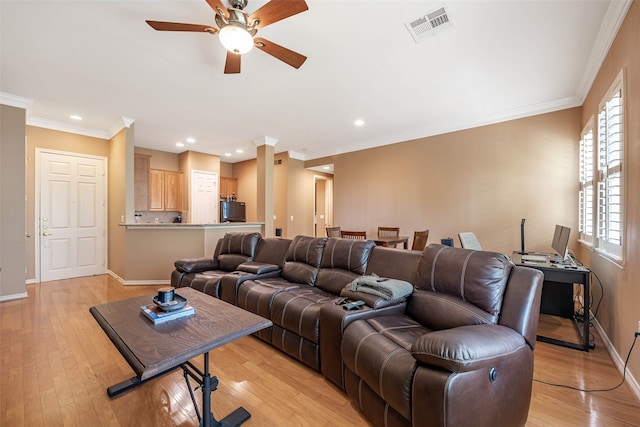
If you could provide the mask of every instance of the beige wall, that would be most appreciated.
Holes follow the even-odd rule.
[[[127,167],[126,161],[128,153],[127,140],[127,133],[125,128],[111,139],[109,147],[108,198],[108,252],[109,254],[108,269],[120,277],[127,277],[126,262],[127,255],[126,238],[126,230],[120,226],[120,216],[127,211],[126,194],[127,183],[126,179]],[[133,151],[131,154],[131,166],[133,166]],[[131,174],[133,174],[133,168],[131,168]]]
[[[299,235],[314,236],[315,230],[313,221],[314,217],[314,206],[315,184],[312,172],[304,168],[304,161],[289,158],[288,163],[287,190],[287,232],[284,237],[292,237]]]
[[[191,207],[190,203],[191,189],[191,173],[193,170],[217,173],[218,186],[221,175],[220,170],[220,158],[217,156],[191,151],[187,151],[178,155],[178,170],[183,171],[183,221],[191,222]],[[218,196],[216,195],[215,203],[218,203]]]
[[[237,195],[239,201],[245,202],[246,206],[246,222],[257,222],[257,163],[255,159],[242,162],[235,163],[233,167],[233,178],[237,178],[238,182],[238,190]]]
[[[26,242],[31,243],[34,239],[25,237],[26,226],[25,221],[25,127],[26,113],[25,109],[6,105],[0,105],[0,237],[0,300],[12,299],[26,296],[25,278],[26,256]]]
[[[399,226],[402,235],[412,236],[415,230],[430,229],[429,243],[437,242],[446,237],[454,237],[458,246],[457,233],[464,231],[475,231],[484,249],[508,253],[520,248],[520,221],[526,217],[526,249],[531,250],[549,250],[554,227],[558,223],[576,229],[577,205],[577,162],[580,108],[556,112],[337,156],[334,165],[334,225],[351,230],[363,230],[376,234],[378,226]]]
[[[180,170],[180,166],[179,155],[174,153],[165,152],[157,150],[149,149],[145,148],[135,147],[135,152],[137,153],[146,154],[150,156],[150,168],[176,171]]]
[[[596,301],[604,294],[598,312],[597,319],[620,356],[624,358],[629,350],[640,318],[640,228],[640,139],[640,2],[635,1],[628,12],[624,22],[584,102],[581,123],[583,128],[591,117],[597,115],[598,105],[620,71],[624,68],[625,76],[625,161],[624,168],[626,172],[625,180],[626,226],[624,238],[625,250],[625,266],[621,267],[606,260],[586,247],[579,247],[578,257],[590,267],[602,283],[602,287],[594,280],[594,296]],[[629,362],[629,370],[636,380],[640,380],[640,354],[636,349]]]
[[[26,154],[27,158],[26,189],[26,233],[34,237],[37,232],[35,205],[36,189],[35,177],[36,163],[36,149],[44,149],[103,157],[110,157],[108,140],[30,126],[26,126],[27,145]],[[37,266],[35,265],[36,239],[32,238],[27,241],[27,267],[26,280],[33,280],[36,276],[35,270]]]
[[[235,177],[233,173],[233,164],[220,161],[220,176],[223,177],[227,177],[231,178]]]

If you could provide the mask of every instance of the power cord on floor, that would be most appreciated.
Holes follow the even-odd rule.
[[[635,336],[626,358],[623,370],[623,377],[621,382],[615,386],[610,388],[602,389],[585,389],[568,385],[552,383],[540,380],[534,378],[533,381],[536,382],[556,387],[560,387],[579,391],[586,392],[602,392],[611,391],[616,389],[620,387],[626,380],[626,375],[627,367],[631,354],[636,342],[638,337],[640,336],[640,332],[636,332]]]

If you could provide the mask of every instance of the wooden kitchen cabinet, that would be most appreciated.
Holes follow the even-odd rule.
[[[221,199],[226,199],[231,197],[234,192],[237,198],[238,195],[238,185],[237,178],[220,177],[220,195]]]
[[[151,155],[136,153],[134,155],[134,211],[149,211],[149,182],[150,160]]]
[[[183,196],[182,179],[183,175],[182,172],[154,169],[149,169],[149,211],[174,211],[178,212],[182,211],[182,202]]]

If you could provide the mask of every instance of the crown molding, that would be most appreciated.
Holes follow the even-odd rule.
[[[303,153],[298,152],[289,150],[288,152],[289,158],[291,158],[297,160],[306,161],[307,159],[305,154]]]
[[[278,141],[278,139],[272,137],[266,136],[262,136],[264,137],[260,137],[253,140],[254,144],[259,147],[259,146],[266,145],[274,147]]]
[[[108,136],[109,135],[108,139],[111,139],[123,129],[128,128],[135,122],[135,119],[122,116],[114,122],[107,131]]]
[[[30,109],[33,104],[33,100],[29,98],[19,96],[3,92],[0,92],[0,104],[6,105],[19,108],[22,108],[26,110],[30,110]]]
[[[580,104],[583,103],[613,43],[631,5],[634,0],[622,0],[611,2],[594,43],[581,80],[576,93],[580,100]]]
[[[30,126],[38,127],[70,133],[103,139],[111,139],[106,130],[88,128],[80,126],[71,125],[71,124],[33,116],[27,119],[26,124]]]

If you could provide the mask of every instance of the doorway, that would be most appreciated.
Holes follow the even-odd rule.
[[[332,179],[320,176],[314,176],[314,189],[315,193],[314,200],[314,231],[316,237],[322,237],[326,236],[326,227],[333,227],[333,181]]]
[[[36,242],[36,274],[39,282],[102,274],[106,273],[106,217],[107,206],[106,199],[106,158],[79,154],[36,149],[36,222],[35,229],[38,230]]]

